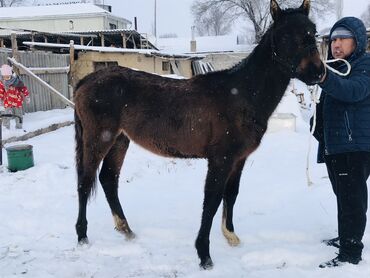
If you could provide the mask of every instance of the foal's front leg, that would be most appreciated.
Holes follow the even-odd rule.
[[[232,167],[231,168],[232,162],[227,159],[222,158],[220,159],[209,159],[208,166],[208,170],[205,187],[203,209],[201,225],[195,244],[200,261],[200,266],[205,269],[209,269],[212,268],[213,264],[209,251],[209,237],[212,224],[213,218],[221,202],[225,186],[227,180]]]

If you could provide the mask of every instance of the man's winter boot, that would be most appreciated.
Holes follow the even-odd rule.
[[[346,263],[356,264],[356,265],[362,260],[361,256],[358,256],[354,257],[343,254],[338,254],[338,256],[333,259],[323,263],[319,265],[320,268],[335,267],[341,266]]]
[[[362,242],[361,241],[356,239],[350,238],[351,239],[346,239],[340,240],[340,242],[339,253],[337,257],[329,261],[323,263],[319,265],[320,268],[333,267],[341,266],[345,263],[357,264],[362,260],[361,256],[363,247],[364,247]]]

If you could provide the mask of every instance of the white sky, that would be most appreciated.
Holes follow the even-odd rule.
[[[191,35],[191,27],[193,23],[190,7],[194,0],[157,0],[157,34],[159,35],[167,33],[176,33],[180,37]],[[154,0],[104,0],[105,4],[109,4],[112,5],[113,13],[133,21],[134,16],[137,16],[138,20],[138,31],[151,34],[153,29],[154,17]],[[359,17],[363,12],[368,4],[370,4],[370,0],[344,0],[344,9],[343,16],[347,16],[350,15]],[[319,30],[325,27],[330,27],[335,21],[329,19],[327,23],[319,26]]]

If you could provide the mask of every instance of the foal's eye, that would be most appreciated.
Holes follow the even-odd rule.
[[[311,31],[307,31],[306,34],[308,36],[313,36],[314,34],[315,33]]]

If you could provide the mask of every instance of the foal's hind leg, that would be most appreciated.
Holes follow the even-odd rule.
[[[127,239],[131,239],[135,237],[128,224],[122,209],[118,196],[118,183],[121,167],[127,150],[130,142],[128,138],[122,134],[117,137],[115,142],[104,159],[103,164],[101,171],[99,175],[99,179],[102,185],[113,216],[115,222],[115,226],[116,230],[124,234]]]
[[[224,155],[220,158],[216,158],[209,159],[208,170],[205,187],[203,209],[201,225],[195,244],[200,261],[200,266],[205,269],[212,268],[213,264],[209,251],[209,237],[213,219],[216,212],[221,202],[226,183],[232,168],[233,161],[229,159],[224,159]]]
[[[76,224],[76,230],[78,238],[78,242],[81,244],[85,244],[88,243],[87,232],[87,225],[86,212],[87,202],[89,197],[94,189],[96,181],[96,172],[104,154],[104,149],[108,149],[110,146],[102,146],[99,148],[94,144],[86,139],[90,136],[85,136],[85,143],[83,147],[84,151],[83,152],[84,154],[82,159],[81,164],[78,168],[78,187],[79,209],[78,216]]]
[[[239,187],[240,179],[245,162],[245,158],[242,161],[238,162],[234,170],[230,176],[225,189],[223,199],[223,204],[222,227],[222,231],[230,246],[236,246],[240,244],[240,240],[234,232],[233,219],[233,208],[239,191]]]

